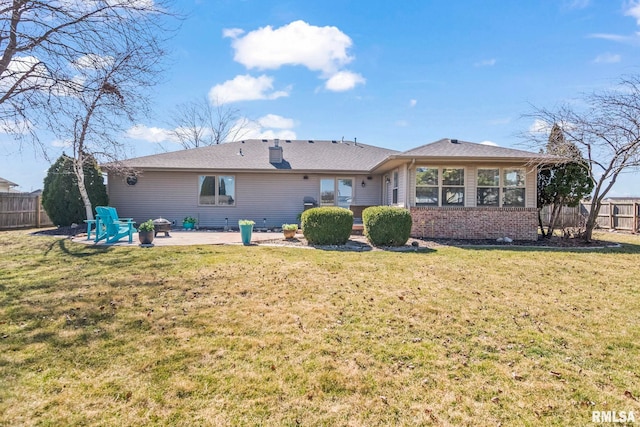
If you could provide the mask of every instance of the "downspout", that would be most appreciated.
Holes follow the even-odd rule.
[[[409,201],[409,195],[410,175],[410,171],[412,167],[415,163],[416,161],[414,157],[406,170],[406,175],[405,196],[405,201],[404,206],[407,210],[408,209],[410,208]]]

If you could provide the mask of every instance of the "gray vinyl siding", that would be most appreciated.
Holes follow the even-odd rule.
[[[184,216],[192,216],[198,218],[198,225],[202,227],[224,227],[227,220],[229,226],[236,228],[238,219],[253,219],[257,226],[278,227],[285,223],[297,222],[297,215],[304,210],[303,201],[305,197],[320,198],[320,178],[354,178],[353,204],[362,205],[380,205],[381,185],[382,177],[373,175],[371,180],[366,179],[368,175],[332,174],[245,173],[185,172],[146,172],[140,176],[136,185],[128,186],[121,177],[109,176],[109,191],[110,205],[116,207],[120,216],[133,218],[137,222],[162,217],[180,225]],[[235,206],[199,206],[198,201],[198,179],[199,175],[230,175],[235,177]],[[365,188],[360,184],[365,181]]]

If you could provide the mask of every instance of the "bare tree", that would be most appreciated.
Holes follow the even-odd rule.
[[[50,110],[52,97],[72,96],[83,89],[84,83],[78,76],[78,67],[100,65],[100,61],[110,61],[133,45],[145,39],[145,50],[153,50],[160,55],[145,66],[153,68],[163,56],[160,44],[162,34],[166,34],[167,17],[176,16],[169,11],[168,0],[0,0],[0,125],[7,131],[13,131],[16,136],[32,135],[31,142],[38,142],[38,127],[46,122],[45,118]]]
[[[84,185],[83,164],[89,154],[103,161],[120,159],[123,151],[121,133],[135,118],[149,111],[149,88],[158,82],[165,52],[162,45],[172,30],[167,26],[170,18],[178,17],[168,10],[168,0],[13,0],[0,2],[0,120],[6,129],[15,131],[16,136],[21,137],[25,127],[29,128],[36,144],[41,129],[53,134],[72,148],[75,173],[88,220],[93,218],[93,210]]]
[[[588,171],[589,178],[593,181],[592,204],[585,226],[585,239],[590,242],[603,200],[614,185],[620,173],[638,168],[640,164],[640,76],[621,78],[617,87],[585,96],[582,104],[563,105],[553,110],[540,108],[527,116],[536,119],[539,129],[529,133],[528,139],[542,147],[548,140],[548,133],[556,123],[561,129],[567,141],[572,143],[579,148],[580,154],[585,160],[584,164]]]
[[[242,139],[247,133],[251,124],[249,120],[241,115],[240,110],[218,101],[211,102],[208,98],[204,97],[180,104],[172,111],[172,119],[170,124],[173,129],[171,133],[185,149],[207,146]]]

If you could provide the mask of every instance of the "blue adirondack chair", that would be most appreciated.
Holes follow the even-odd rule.
[[[96,209],[96,233],[95,242],[105,239],[106,243],[113,243],[118,241],[123,237],[128,236],[128,242],[132,243],[134,228],[134,224],[132,218],[119,218],[116,209],[112,207],[98,206]]]

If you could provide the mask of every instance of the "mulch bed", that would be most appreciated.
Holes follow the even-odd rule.
[[[536,241],[515,241],[507,243],[489,239],[420,239],[410,238],[404,246],[398,247],[372,247],[364,236],[354,236],[344,245],[309,245],[305,238],[299,235],[293,239],[276,239],[257,243],[261,245],[270,245],[304,247],[332,250],[353,251],[387,250],[394,251],[412,251],[430,249],[435,249],[439,247],[450,246],[462,247],[469,246],[510,247],[541,247],[564,248],[594,248],[611,246],[612,242],[593,240],[588,243],[578,238],[566,238],[554,237],[550,239],[540,239]],[[33,233],[35,235],[62,236],[74,236],[86,232],[86,226],[73,227],[68,226],[41,230]]]

